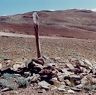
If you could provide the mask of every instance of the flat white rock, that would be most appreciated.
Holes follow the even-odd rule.
[[[42,81],[37,84],[43,88],[48,89],[49,89],[50,84],[45,81]]]

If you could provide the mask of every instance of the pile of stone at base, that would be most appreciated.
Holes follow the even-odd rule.
[[[31,61],[20,64],[15,63],[12,67],[4,68],[3,69],[2,64],[0,64],[0,91],[11,90],[17,90],[17,89],[22,87],[24,88],[33,84],[34,86],[34,88],[38,89],[53,90],[57,90],[62,92],[73,93],[83,91],[88,92],[86,91],[93,92],[91,91],[95,92],[96,90],[96,63],[94,62],[95,63],[90,62],[86,59],[83,59],[71,58],[63,62],[59,62],[58,60],[50,61],[46,61],[47,59],[45,61],[42,59],[32,59]],[[35,86],[34,84],[36,84],[36,88]]]

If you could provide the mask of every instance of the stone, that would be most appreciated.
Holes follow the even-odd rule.
[[[93,64],[92,72],[95,76],[96,74],[96,63]]]
[[[79,74],[83,72],[80,68],[76,67],[76,68],[72,70],[75,74]]]
[[[88,69],[84,68],[82,68],[83,73],[82,74],[86,75],[88,73]]]
[[[84,84],[80,83],[82,84],[80,84],[75,87],[80,89],[83,88]]]
[[[75,67],[77,64],[78,66],[78,59],[76,58],[69,58],[69,62]]]
[[[27,67],[26,62],[20,61],[16,61],[15,65],[16,64],[19,64],[20,65],[20,69],[21,68]]]
[[[22,66],[19,64],[14,64],[12,69],[15,71],[16,71]]]
[[[67,67],[71,70],[75,69],[74,68],[74,67],[71,63],[67,62],[68,63],[65,63]]]
[[[3,66],[0,62],[0,71],[3,67]]]
[[[59,81],[58,80],[56,77],[55,77],[50,80],[54,83],[52,84],[57,87],[61,85],[61,82]]]
[[[56,63],[48,63],[47,66],[55,66],[56,68]]]
[[[78,60],[80,65],[81,66],[85,67],[86,66],[82,60]]]
[[[92,84],[96,84],[96,78],[92,78],[92,80],[91,78]]]
[[[72,74],[72,72],[70,72],[65,68],[61,70],[63,71],[61,72],[63,72],[65,76],[68,76]]]
[[[24,72],[24,76],[27,77],[31,76],[31,73],[29,72]]]
[[[17,84],[18,84],[20,88],[23,87],[21,88],[26,88],[29,84],[28,80],[25,79],[27,78],[21,77],[17,77],[15,80]]]
[[[70,75],[70,79],[75,80],[81,80],[81,77],[78,75]]]
[[[43,68],[41,64],[37,64],[37,63],[31,61],[28,65],[28,69],[30,72],[32,76],[34,72],[35,73],[37,74],[42,70],[40,69],[44,69]]]
[[[54,81],[58,81],[57,77],[55,77],[50,80]]]
[[[63,73],[59,73],[61,74],[57,74],[57,76],[59,81],[64,81],[64,78],[65,74]]]
[[[0,92],[10,91],[10,89],[8,88],[2,88],[4,89],[0,90]],[[1,93],[0,95],[2,95]]]
[[[58,87],[58,91],[67,91],[65,89],[65,85],[61,85]]]
[[[44,65],[44,61],[43,58],[40,58],[36,59],[32,59],[32,62],[34,62],[38,64]]]
[[[51,86],[51,90],[57,90],[57,87],[53,85]]]
[[[87,77],[88,76],[84,76],[81,80],[81,84],[85,85],[90,83],[89,82],[89,81]]]
[[[85,59],[84,60],[83,62],[86,64],[84,65],[87,65],[91,70],[92,68],[92,64],[89,60]]]
[[[79,92],[81,91],[81,89],[76,87],[74,87],[70,88],[74,91]]]
[[[54,68],[49,66],[45,67],[44,67],[39,73],[41,77],[41,80],[49,81],[51,79],[56,75],[53,73]]]
[[[25,79],[30,83],[31,83],[33,76],[30,76]]]
[[[80,76],[76,75],[72,75],[64,77],[65,84],[69,86],[72,86],[80,84],[81,78]]]
[[[35,66],[41,68],[39,69],[43,69],[43,66],[40,64],[38,64],[34,62],[33,63]]]
[[[4,79],[0,79],[0,86],[4,88],[9,88],[11,90],[16,90],[18,88],[18,84],[15,82],[11,80]]]
[[[67,79],[68,80],[64,80],[66,86],[71,86],[71,82]]]
[[[49,89],[50,84],[45,81],[42,81],[37,84],[42,88],[47,89]]]
[[[1,72],[2,76],[4,73],[14,74],[18,72],[16,71],[15,71],[10,68],[2,68]]]
[[[94,90],[93,89],[92,85],[84,85],[83,88],[86,92],[90,91]]]
[[[72,94],[76,93],[74,91],[70,89],[69,91],[68,89],[68,93]]]
[[[31,82],[35,82],[39,80],[40,76],[39,74],[33,74],[31,81]]]

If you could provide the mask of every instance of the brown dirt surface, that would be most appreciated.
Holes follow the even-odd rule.
[[[69,56],[78,57],[83,57],[87,58],[91,60],[93,59],[96,60],[96,41],[94,40],[88,40],[82,39],[70,38],[54,37],[40,37],[40,42],[42,55],[47,56],[51,57],[49,58],[54,58],[59,57],[63,59],[65,59],[69,57]],[[35,39],[34,37],[30,38],[16,37],[11,37],[3,36],[1,37],[0,38],[0,59],[5,59],[20,60],[23,58],[28,58],[26,59],[35,58],[36,56],[36,50],[35,43]]]

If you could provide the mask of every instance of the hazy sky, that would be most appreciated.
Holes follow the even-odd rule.
[[[27,12],[37,10],[62,10],[74,8],[79,8],[92,9],[96,8],[96,0],[0,0],[0,15],[9,15],[14,14]]]

